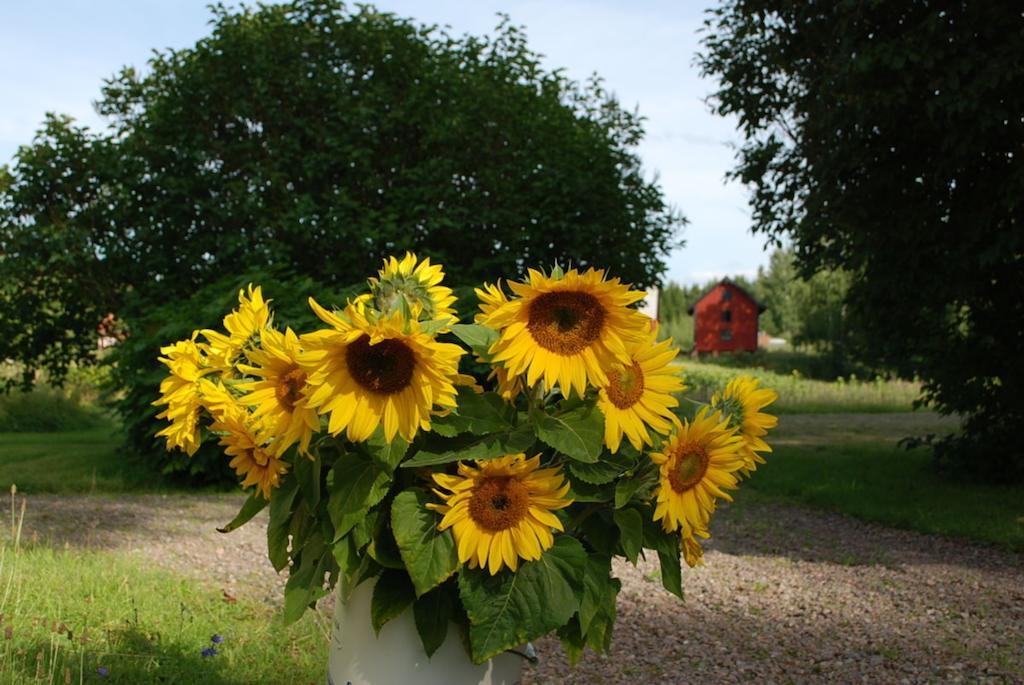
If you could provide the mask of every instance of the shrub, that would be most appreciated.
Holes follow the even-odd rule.
[[[270,269],[301,273],[330,288],[347,285],[350,274],[372,273],[384,256],[410,249],[444,263],[454,283],[479,283],[494,273],[521,274],[525,264],[601,265],[627,281],[646,287],[658,281],[682,218],[667,206],[658,183],[646,179],[635,150],[644,133],[639,115],[624,108],[594,80],[582,86],[542,67],[517,28],[504,22],[493,37],[454,37],[364,5],[351,10],[335,0],[299,0],[233,10],[213,5],[212,34],[188,49],[155,53],[144,71],[127,67],[106,82],[96,107],[110,127],[94,134],[65,117],[49,116],[32,144],[21,147],[10,169],[0,169],[0,358],[20,359],[28,372],[45,367],[57,378],[74,362],[94,362],[96,325],[112,311],[137,331],[150,324],[127,319],[133,301],[179,303],[227,275]]]
[[[94,427],[101,424],[104,419],[100,411],[93,405],[84,401],[81,391],[57,388],[44,384],[39,384],[29,391],[15,390],[6,394],[0,394],[0,432],[47,432],[80,430]]]

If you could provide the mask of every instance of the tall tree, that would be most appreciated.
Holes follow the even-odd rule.
[[[458,37],[362,5],[352,11],[336,0],[299,0],[236,10],[213,5],[212,34],[188,49],[157,52],[144,71],[126,67],[107,82],[96,106],[110,127],[94,134],[59,116],[49,119],[35,142],[21,149],[0,186],[0,297],[3,308],[0,355],[59,374],[71,361],[90,362],[95,326],[107,312],[182,300],[227,275],[261,269],[292,272],[328,286],[346,285],[377,269],[383,256],[411,248],[444,263],[454,283],[465,285],[521,273],[526,266],[561,263],[602,267],[640,286],[657,283],[683,218],[667,206],[660,187],[644,174],[635,149],[643,134],[640,115],[622,108],[595,80],[583,86],[544,68],[519,29],[504,21],[493,37]]]
[[[938,454],[994,478],[1024,478],[1024,451],[1017,436],[1024,421],[1024,366],[1016,362],[1024,336],[1024,15],[1016,2],[785,2],[781,0],[728,0],[709,14],[700,62],[704,74],[718,79],[720,85],[712,100],[716,113],[738,117],[745,140],[732,176],[752,186],[755,229],[775,240],[789,234],[805,276],[821,268],[844,268],[853,275],[848,297],[851,318],[865,335],[864,355],[925,379],[925,396],[942,411],[963,414],[965,434],[943,444]]]

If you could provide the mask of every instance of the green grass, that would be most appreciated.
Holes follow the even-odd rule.
[[[889,526],[967,538],[1024,551],[1024,486],[998,486],[943,479],[932,470],[929,451],[921,449],[907,451],[896,446],[899,439],[910,434],[939,433],[953,429],[956,424],[928,412],[909,414],[845,416],[782,416],[779,428],[770,438],[775,450],[749,481],[749,487],[762,495],[836,511]]]
[[[786,375],[755,368],[733,368],[701,361],[683,360],[681,364],[688,389],[686,395],[699,401],[707,401],[714,392],[723,388],[730,379],[742,375],[753,376],[761,380],[762,384],[777,391],[780,397],[771,407],[775,414],[862,413],[906,412],[912,410],[912,403],[920,395],[920,384],[908,381],[879,379],[861,380],[854,378],[831,381],[812,380],[797,374]]]
[[[162,481],[158,473],[123,454],[121,434],[112,424],[107,423],[89,430],[47,433],[0,433],[0,487],[5,491],[14,483],[25,493],[54,493],[63,494],[96,492],[111,493],[158,489]]]
[[[294,626],[282,626],[279,613],[269,606],[241,597],[229,604],[218,591],[169,573],[138,568],[138,563],[114,553],[27,547],[18,548],[9,541],[0,541],[0,685],[28,683],[208,683],[217,684],[280,683],[322,683],[326,667],[329,620],[310,611]],[[200,655],[215,633],[225,637],[216,656],[207,658]],[[99,667],[108,669],[108,677],[99,676]]]

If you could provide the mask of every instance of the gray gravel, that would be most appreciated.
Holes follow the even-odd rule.
[[[587,683],[809,683],[813,682],[866,683],[1024,683],[1024,557],[982,545],[874,526],[846,517],[788,505],[748,502],[721,511],[712,524],[714,537],[706,555],[707,567],[685,572],[686,601],[680,601],[661,589],[656,562],[617,563],[615,568],[624,585],[618,604],[619,619],[612,652],[603,656],[589,654],[571,671],[555,638],[539,641],[540,665],[525,672],[524,685]],[[29,537],[55,545],[120,550],[147,564],[194,576],[233,595],[255,596],[278,605],[283,581],[265,561],[265,515],[228,536],[214,530],[231,519],[242,500],[234,497],[162,496],[102,497],[30,497],[25,528]]]

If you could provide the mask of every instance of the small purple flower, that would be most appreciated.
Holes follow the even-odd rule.
[[[224,637],[218,634],[216,634],[211,637],[211,642],[214,644],[220,644],[224,642]]]
[[[101,666],[97,667],[97,672],[100,677],[106,677],[110,674],[108,668]]]
[[[212,647],[207,647],[202,650],[201,653],[203,657],[211,657],[216,656],[218,652],[217,652],[216,648]]]

